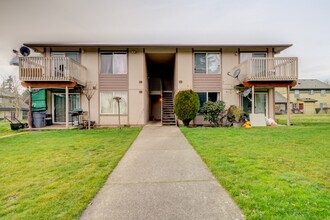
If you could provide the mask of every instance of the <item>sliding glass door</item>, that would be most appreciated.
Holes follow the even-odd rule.
[[[66,114],[65,116],[66,110],[66,98],[64,93],[57,93],[53,94],[53,121],[54,123],[59,122],[65,122],[66,120]],[[79,108],[80,106],[80,94],[69,94],[69,112],[72,112],[75,108]],[[71,121],[71,117],[69,113],[69,121]]]

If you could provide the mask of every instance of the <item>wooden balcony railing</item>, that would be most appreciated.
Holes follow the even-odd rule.
[[[295,57],[280,57],[276,58],[272,57],[273,58],[253,58],[246,60],[233,68],[228,74],[238,78],[241,82],[256,81],[294,81],[298,79],[298,59]]]
[[[19,79],[26,82],[41,81],[48,82],[46,81],[69,82],[76,82],[79,84],[84,85],[86,81],[87,73],[87,69],[83,66],[77,62],[69,58],[65,57],[20,57],[19,64]]]

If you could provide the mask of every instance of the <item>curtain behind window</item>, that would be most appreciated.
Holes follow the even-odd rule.
[[[128,106],[127,97],[127,92],[101,92],[100,100],[101,102],[101,114],[118,114],[118,106],[117,101],[113,98],[116,97],[121,97],[120,104],[120,114],[127,114],[127,104]]]

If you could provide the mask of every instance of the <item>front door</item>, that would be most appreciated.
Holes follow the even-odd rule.
[[[54,123],[59,122],[65,122],[66,120],[65,114],[66,112],[66,98],[64,93],[55,93],[57,94],[53,94],[53,121]],[[80,106],[80,94],[69,94],[69,112],[73,111],[75,108],[79,108]],[[70,115],[69,116],[69,121],[72,121]]]
[[[254,100],[255,98],[255,113],[258,113],[263,114],[266,116],[268,116],[268,98],[267,93],[262,93],[258,92],[260,93],[255,93]],[[248,97],[242,97],[242,103],[243,111],[246,112],[251,113],[252,97],[251,93],[250,95],[249,93]]]
[[[267,106],[268,108],[267,103],[267,93],[255,93],[255,113],[261,114],[265,114],[263,115],[267,116]]]

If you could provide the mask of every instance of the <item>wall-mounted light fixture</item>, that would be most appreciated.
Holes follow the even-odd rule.
[[[179,83],[182,84],[184,82],[181,80],[179,80]]]
[[[131,50],[132,55],[133,54],[136,54],[138,52],[135,50]]]

